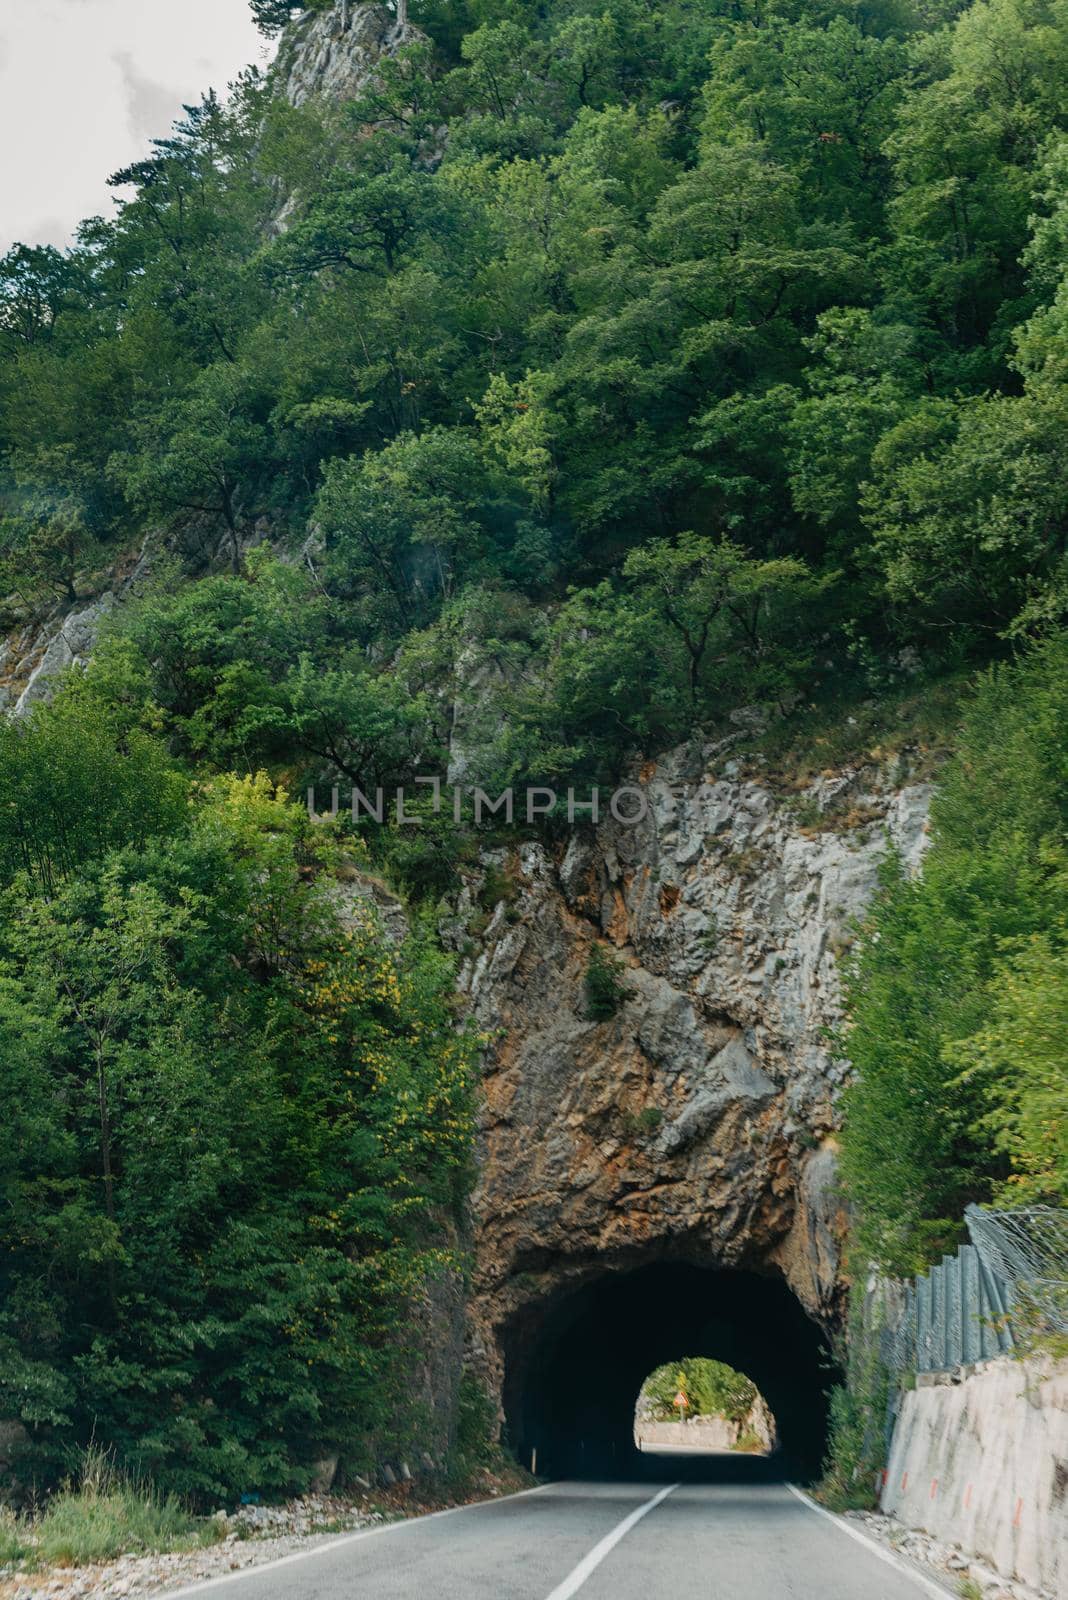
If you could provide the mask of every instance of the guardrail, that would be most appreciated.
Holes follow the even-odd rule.
[[[1017,1211],[988,1211],[971,1204],[965,1214],[971,1241],[905,1286],[899,1314],[883,1327],[881,1356],[891,1373],[944,1371],[986,1360],[1012,1350],[1018,1339],[1012,1321],[1068,1333],[1068,1212],[1050,1206]]]

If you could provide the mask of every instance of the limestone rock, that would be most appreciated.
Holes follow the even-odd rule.
[[[340,0],[329,9],[305,13],[285,30],[273,72],[282,94],[297,108],[316,98],[339,103],[354,99],[367,89],[379,61],[394,54],[404,46],[425,38],[425,34],[410,25],[401,26],[394,14],[383,5],[353,3],[345,7]]]
[[[48,697],[54,687],[54,680],[68,668],[85,660],[90,654],[102,621],[114,607],[116,600],[114,593],[107,592],[87,607],[62,619],[46,641],[41,655],[15,705],[15,714],[21,714],[35,703]]]
[[[826,774],[792,796],[747,773],[721,747],[674,751],[642,775],[650,802],[648,819],[629,829],[613,821],[577,832],[558,851],[524,842],[511,863],[515,901],[499,905],[472,953],[459,916],[442,927],[467,954],[459,982],[480,1025],[495,1038],[486,1060],[479,1184],[474,1201],[477,1260],[472,1348],[491,1383],[500,1379],[498,1332],[505,1322],[592,1273],[664,1257],[780,1272],[816,1318],[833,1318],[843,1289],[838,1248],[844,1225],[835,1185],[835,1134],[847,1066],[828,1041],[842,1018],[839,968],[890,842],[913,871],[923,852],[932,786],[875,764]],[[622,961],[626,998],[615,1016],[597,1023],[589,1018],[583,980],[594,941],[613,947]]]

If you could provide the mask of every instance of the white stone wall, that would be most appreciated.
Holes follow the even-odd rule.
[[[986,1560],[1001,1573],[1055,1597],[1068,1594],[1068,1361],[1018,1360],[1004,1357],[962,1374],[925,1376],[904,1399],[893,1437],[881,1507],[905,1525],[925,1530],[939,1540]]]
[[[642,1421],[635,1424],[635,1440],[640,1448],[652,1447],[673,1450],[691,1450],[715,1452],[726,1452],[734,1449],[741,1428],[724,1417],[700,1417],[683,1423],[666,1421]]]

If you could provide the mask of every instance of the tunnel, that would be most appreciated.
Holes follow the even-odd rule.
[[[506,1370],[503,1394],[507,1439],[523,1466],[536,1461],[538,1476],[578,1478],[643,1477],[659,1469],[636,1450],[632,1433],[635,1401],[644,1378],[660,1364],[689,1354],[713,1357],[743,1372],[757,1385],[775,1416],[780,1447],[765,1464],[739,1458],[739,1473],[764,1472],[805,1482],[817,1474],[825,1453],[829,1391],[838,1378],[823,1334],[781,1278],[740,1270],[719,1270],[682,1263],[661,1263],[607,1273],[516,1317],[501,1331]],[[688,1462],[684,1475],[723,1472],[724,1466]],[[671,1457],[671,1474],[678,1476],[679,1457]]]

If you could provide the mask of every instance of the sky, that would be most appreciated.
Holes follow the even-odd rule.
[[[0,253],[14,242],[68,244],[78,221],[93,214],[112,214],[108,175],[146,152],[152,137],[166,136],[183,103],[195,102],[212,85],[221,93],[244,65],[266,61],[268,47],[252,23],[247,0],[0,0]]]

